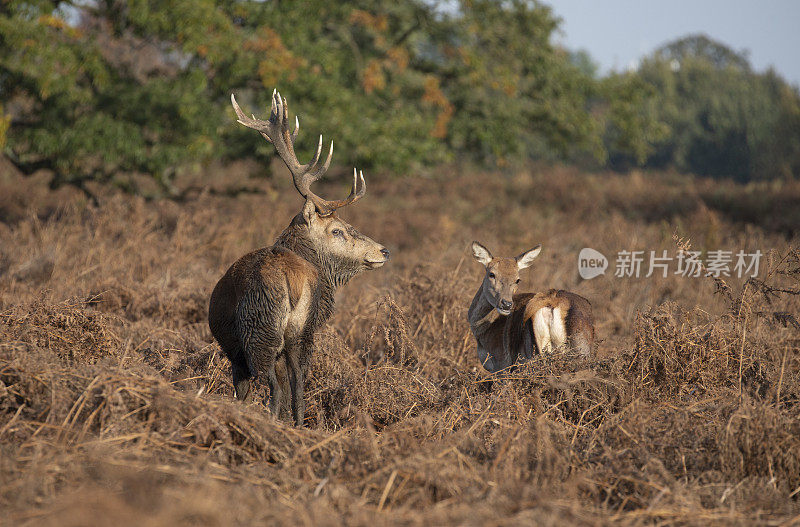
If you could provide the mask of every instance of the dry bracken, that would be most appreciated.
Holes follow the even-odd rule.
[[[234,402],[228,364],[205,324],[206,300],[217,277],[240,255],[275,238],[298,206],[280,198],[291,187],[286,176],[260,182],[265,194],[230,197],[205,193],[181,205],[102,193],[99,209],[84,203],[82,196],[41,192],[38,181],[6,176],[0,187],[0,524],[87,525],[99,518],[116,525],[279,524],[327,525],[424,524],[792,524],[800,514],[800,331],[794,321],[800,316],[798,230],[769,216],[759,224],[741,224],[731,207],[739,187],[720,185],[728,209],[701,206],[707,182],[686,180],[682,187],[653,175],[646,186],[627,176],[577,174],[566,169],[541,167],[506,176],[443,169],[438,178],[375,182],[373,198],[348,211],[348,221],[367,225],[395,253],[392,268],[346,286],[331,320],[316,334],[306,390],[306,429],[275,420],[261,403]],[[538,260],[542,273],[522,277],[525,288],[562,287],[593,299],[598,343],[594,358],[536,357],[509,373],[487,375],[476,359],[477,351],[465,318],[479,273],[470,263],[469,242],[476,237],[503,251],[536,241],[551,249]],[[578,279],[573,259],[581,247],[593,247],[608,255],[622,249],[675,250],[675,230],[697,250],[740,249],[765,251],[758,280],[670,277]],[[25,272],[42,256],[54,264],[49,273]],[[683,196],[674,206],[653,204],[654,196]],[[788,182],[781,195],[799,192]]]

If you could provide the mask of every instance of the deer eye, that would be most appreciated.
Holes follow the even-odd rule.
[[[336,228],[331,231],[331,234],[334,236],[339,236],[343,237],[343,231],[340,229]]]
[[[489,278],[493,279],[495,278],[495,274],[491,272],[488,274]]]
[[[520,281],[519,277],[517,280],[516,278],[515,284],[518,284]]]

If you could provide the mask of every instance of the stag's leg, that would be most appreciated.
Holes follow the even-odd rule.
[[[269,388],[269,410],[275,417],[279,418],[282,396],[282,389],[277,377],[275,368],[277,359],[283,351],[288,303],[283,291],[265,282],[259,287],[251,289],[243,298],[237,307],[237,328],[250,374],[262,376]]]
[[[286,361],[292,392],[292,411],[296,426],[303,426],[304,422],[305,401],[304,400],[304,377],[310,365],[311,358],[313,351],[313,332],[307,330],[300,340],[297,346],[292,347],[286,356]]]
[[[300,361],[301,348],[299,344],[286,351],[286,361],[291,393],[291,406],[292,414],[296,426],[301,427],[304,422],[304,373]]]
[[[235,324],[229,319],[221,317],[218,313],[212,313],[210,320],[210,325],[212,333],[220,345],[224,354],[231,363],[231,373],[233,382],[235,398],[244,402],[250,394],[250,384],[249,379],[254,376],[248,366],[247,360],[235,328]]]
[[[274,339],[268,346],[264,347],[261,351],[264,361],[258,369],[264,373],[269,389],[269,411],[279,420],[283,392],[275,371],[275,362],[283,347],[283,338],[279,339]]]
[[[271,413],[278,419],[280,416],[281,403],[283,395],[281,387],[276,375],[274,361],[273,363],[267,371],[267,380],[270,391],[269,408]]]
[[[247,339],[246,353],[250,371],[256,371],[265,376],[269,389],[269,411],[278,419],[282,397],[282,390],[275,371],[275,363],[277,358],[283,350],[284,344],[283,336],[279,333],[280,329],[275,326],[264,325],[259,328]]]
[[[242,365],[232,362],[232,376],[236,399],[246,402],[249,398],[250,394],[250,384],[249,380],[251,376],[249,369],[246,365]]]

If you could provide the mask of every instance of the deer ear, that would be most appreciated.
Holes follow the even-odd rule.
[[[474,258],[479,262],[485,266],[491,262],[493,258],[491,254],[488,249],[475,240],[472,244],[472,250]]]
[[[527,251],[516,257],[518,269],[523,269],[528,267],[532,264],[534,259],[538,256],[541,250],[541,244],[540,244],[528,251]]]
[[[308,226],[315,220],[317,215],[316,211],[316,207],[310,199],[306,199],[302,212],[303,219]]]

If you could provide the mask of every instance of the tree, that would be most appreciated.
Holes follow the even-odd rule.
[[[605,148],[608,153],[608,165],[613,168],[624,169],[634,165],[640,166],[645,164],[647,160],[656,150],[655,145],[665,138],[671,129],[659,116],[659,94],[653,86],[634,73],[613,73],[599,82],[599,96],[597,118],[603,119],[604,140]]]
[[[45,167],[53,173],[52,185],[73,184],[88,191],[87,182],[107,183],[141,193],[136,175],[150,176],[159,195],[180,195],[174,184],[176,174],[210,161],[252,156],[265,160],[274,153],[270,145],[235,124],[228,97],[234,91],[243,105],[264,116],[275,86],[291,103],[291,110],[302,117],[303,130],[321,131],[337,140],[337,163],[397,172],[458,158],[489,164],[536,158],[606,161],[608,149],[635,161],[649,154],[649,142],[658,136],[652,105],[652,84],[624,76],[598,80],[590,56],[554,47],[551,39],[559,23],[549,7],[534,1],[465,0],[445,12],[422,0],[267,2],[252,0],[178,0],[170,2],[138,0],[9,1],[0,6],[0,147],[25,174]],[[306,159],[316,146],[315,136],[301,134],[296,148]]]
[[[243,101],[264,110],[276,85],[293,101],[292,109],[304,117],[304,129],[336,130],[338,151],[349,152],[350,160],[339,156],[338,160],[399,169],[415,161],[443,160],[439,141],[445,127],[431,110],[448,105],[435,97],[435,79],[409,67],[410,37],[429,13],[421,2],[375,3],[381,15],[362,9],[369,4],[317,2],[292,3],[202,0],[163,2],[105,0],[96,2],[5,2],[0,13],[0,102],[5,106],[10,126],[4,142],[6,155],[26,174],[45,167],[53,172],[52,186],[70,183],[86,189],[86,181],[101,181],[132,189],[129,173],[150,174],[163,193],[174,194],[173,177],[184,166],[242,155],[272,155],[270,146],[237,128],[232,122],[228,96],[235,90]],[[310,135],[298,144],[304,154],[317,145]]]
[[[649,166],[658,168],[670,166],[682,171],[717,177],[731,177],[742,181],[757,178],[771,178],[791,171],[774,156],[775,149],[771,145],[779,141],[783,156],[792,157],[792,151],[800,149],[797,135],[792,135],[792,125],[787,126],[788,137],[777,137],[780,124],[790,122],[791,108],[797,106],[798,93],[772,72],[760,74],[753,71],[744,53],[737,53],[705,36],[691,36],[663,46],[642,62],[638,74],[642,80],[652,86],[658,95],[657,117],[668,125],[669,133],[656,143],[647,160]]]
[[[433,36],[426,67],[432,71],[439,70],[441,91],[453,106],[452,121],[447,138],[450,148],[479,161],[555,157],[564,156],[575,150],[589,150],[601,156],[598,130],[589,113],[588,98],[592,90],[592,79],[573,63],[568,53],[553,46],[551,38],[559,22],[548,6],[520,0],[505,2],[486,0],[461,1],[457,11],[441,20]]]
[[[218,108],[210,104],[209,76],[195,64],[201,60],[199,44],[178,37],[181,30],[166,31],[169,23],[192,11],[196,17],[185,19],[184,29],[188,34],[202,26],[207,29],[209,54],[231,30],[231,25],[213,9],[210,2],[176,2],[158,12],[148,11],[144,2],[107,2],[89,4],[66,2],[5,2],[0,13],[0,95],[11,120],[5,148],[12,161],[26,174],[43,167],[54,171],[53,187],[69,182],[83,188],[88,180],[123,184],[117,174],[135,172],[150,173],[163,188],[168,190],[175,168],[188,160],[207,159],[211,154],[216,128],[222,117]],[[153,25],[160,38],[154,39],[143,28]]]

